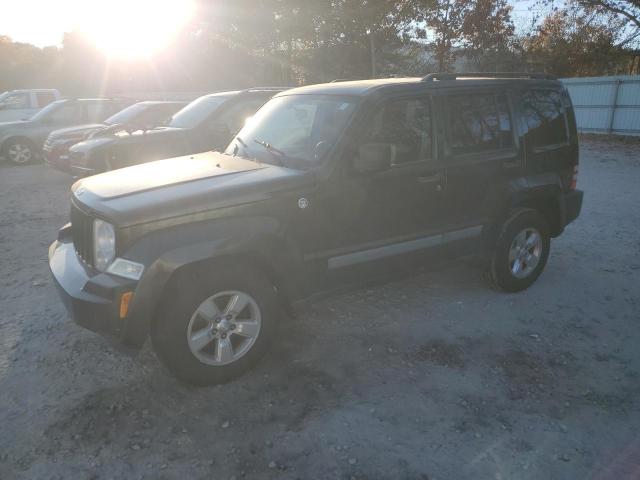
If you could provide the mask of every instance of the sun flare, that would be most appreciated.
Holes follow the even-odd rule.
[[[194,6],[192,0],[112,0],[108,3],[96,2],[84,2],[78,27],[97,47],[111,57],[126,58],[131,59],[149,57],[167,46],[193,16]]]

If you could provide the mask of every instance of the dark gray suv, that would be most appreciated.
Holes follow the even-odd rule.
[[[559,81],[530,75],[513,78],[465,78],[444,74],[421,78],[372,80],[310,86],[279,93],[236,135],[224,153],[208,152],[126,168],[81,180],[72,187],[71,223],[61,229],[49,252],[50,268],[73,317],[81,326],[113,336],[128,345],[140,347],[149,335],[160,359],[179,378],[199,385],[227,381],[254,365],[266,350],[288,305],[313,295],[455,256],[474,253],[484,258],[493,283],[507,293],[527,289],[541,275],[549,257],[552,239],[580,214],[583,195],[577,188],[578,142],[574,112],[566,90]]]

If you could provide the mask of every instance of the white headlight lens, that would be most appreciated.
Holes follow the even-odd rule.
[[[94,266],[101,271],[105,271],[114,259],[115,257],[115,232],[113,226],[107,222],[99,219],[94,219]]]
[[[110,266],[108,267],[107,272],[112,274],[131,279],[136,280],[140,279],[144,270],[144,265],[124,259],[120,258],[116,258]]]

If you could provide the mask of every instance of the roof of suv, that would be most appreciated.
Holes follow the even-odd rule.
[[[207,97],[226,96],[232,96],[249,93],[270,93],[274,94],[281,92],[285,90],[290,87],[255,87],[242,90],[223,91],[207,94],[199,98]]]
[[[428,77],[423,78],[417,77],[376,79],[348,81],[341,81],[300,87],[283,92],[279,95],[304,94],[329,94],[340,95],[363,96],[372,92],[400,85],[432,87],[461,85],[457,82],[476,85],[494,85],[498,83],[505,83],[522,82],[552,85],[558,85],[559,81],[548,78],[533,78],[529,77],[503,78],[491,76],[483,77],[481,73],[474,77],[466,76],[458,78],[434,78],[432,82]]]

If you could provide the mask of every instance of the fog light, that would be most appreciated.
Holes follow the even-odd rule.
[[[108,267],[107,272],[116,275],[134,280],[139,280],[141,277],[145,267],[141,264],[124,259],[120,258],[116,258]]]
[[[133,292],[129,291],[122,294],[121,297],[119,313],[120,319],[124,319],[127,316],[130,303],[133,297]]]

